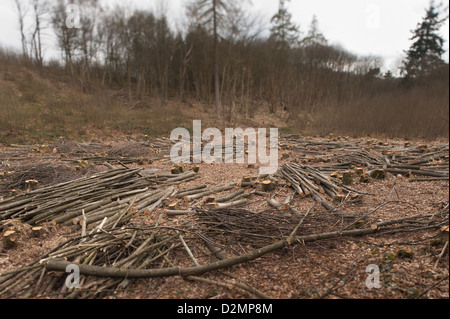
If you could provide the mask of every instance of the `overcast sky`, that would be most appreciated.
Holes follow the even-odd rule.
[[[429,0],[291,0],[288,7],[293,16],[294,22],[300,26],[300,30],[305,34],[308,30],[312,17],[316,14],[319,24],[319,28],[331,44],[339,44],[350,52],[362,55],[375,55],[383,57],[387,68],[393,68],[397,61],[402,58],[403,51],[410,47],[411,30],[415,29],[425,13],[425,9],[429,6]],[[20,49],[20,38],[14,0],[0,0],[0,45],[4,47],[11,47]],[[187,0],[121,0],[103,0],[108,6],[118,2],[128,10],[138,9],[164,10],[168,13],[173,23],[180,25],[179,21],[182,16],[182,9]],[[270,19],[277,11],[279,4],[279,0],[252,0],[254,12],[259,14],[267,24],[267,30],[270,26]],[[448,52],[449,27],[448,22],[441,30],[441,35],[446,39],[445,48]],[[55,56],[56,50],[46,50],[46,56]],[[51,43],[52,39],[51,32],[48,32],[46,43]],[[443,0],[444,7],[448,7],[450,0]],[[449,55],[447,51],[444,57],[447,62]]]

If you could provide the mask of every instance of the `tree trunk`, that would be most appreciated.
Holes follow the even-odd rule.
[[[216,0],[213,0],[214,23],[214,64],[215,72],[214,70],[215,76],[215,105],[217,114],[219,118],[221,118],[221,114],[220,93],[219,72],[218,59],[218,44],[217,23],[217,15]]]

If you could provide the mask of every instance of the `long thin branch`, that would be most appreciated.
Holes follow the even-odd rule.
[[[418,299],[424,296],[433,289],[439,285],[444,281],[449,279],[449,278],[448,274],[447,276],[443,278],[433,285],[427,289],[414,299]]]

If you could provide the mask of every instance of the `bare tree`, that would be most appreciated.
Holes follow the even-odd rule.
[[[100,9],[98,0],[78,0],[80,12],[80,27],[76,43],[77,48],[80,52],[81,58],[81,86],[83,90],[89,87],[90,79],[90,70],[94,56],[95,56],[97,48],[95,38],[97,37],[98,19],[101,9]]]
[[[22,49],[24,58],[28,58],[28,54],[27,43],[25,32],[25,21],[24,21],[27,14],[28,9],[24,3],[18,0],[15,0],[16,7],[18,15],[18,19],[21,36]]]
[[[42,66],[43,64],[42,40],[41,36],[42,28],[42,16],[44,12],[42,1],[38,0],[32,0],[32,5],[34,16],[34,31],[32,35],[32,51],[34,51],[35,60],[38,64],[38,66]]]
[[[65,0],[59,0],[53,8],[51,19],[54,31],[55,32],[59,47],[64,55],[66,69],[70,71],[71,75],[74,75],[73,62],[73,58],[75,47],[75,41],[77,34],[78,30],[75,28],[68,28],[66,23],[68,16],[66,9],[68,2]]]

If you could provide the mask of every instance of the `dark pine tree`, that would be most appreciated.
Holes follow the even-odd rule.
[[[440,10],[441,5],[436,6],[432,0],[429,7],[426,11],[426,14],[422,21],[413,32],[413,37],[410,39],[413,43],[407,52],[407,56],[403,63],[402,72],[405,78],[416,78],[428,75],[437,69],[439,69],[444,63],[442,56],[445,51],[443,47],[444,39],[439,34],[439,30],[442,26],[447,18],[442,18],[440,17],[442,13]]]
[[[300,32],[298,26],[294,24],[291,20],[292,16],[289,12],[285,6],[285,2],[290,0],[280,0],[279,9],[277,13],[272,17],[271,22],[273,25],[271,29],[271,40],[275,42],[277,47],[281,49],[286,50],[297,45],[299,41]]]

